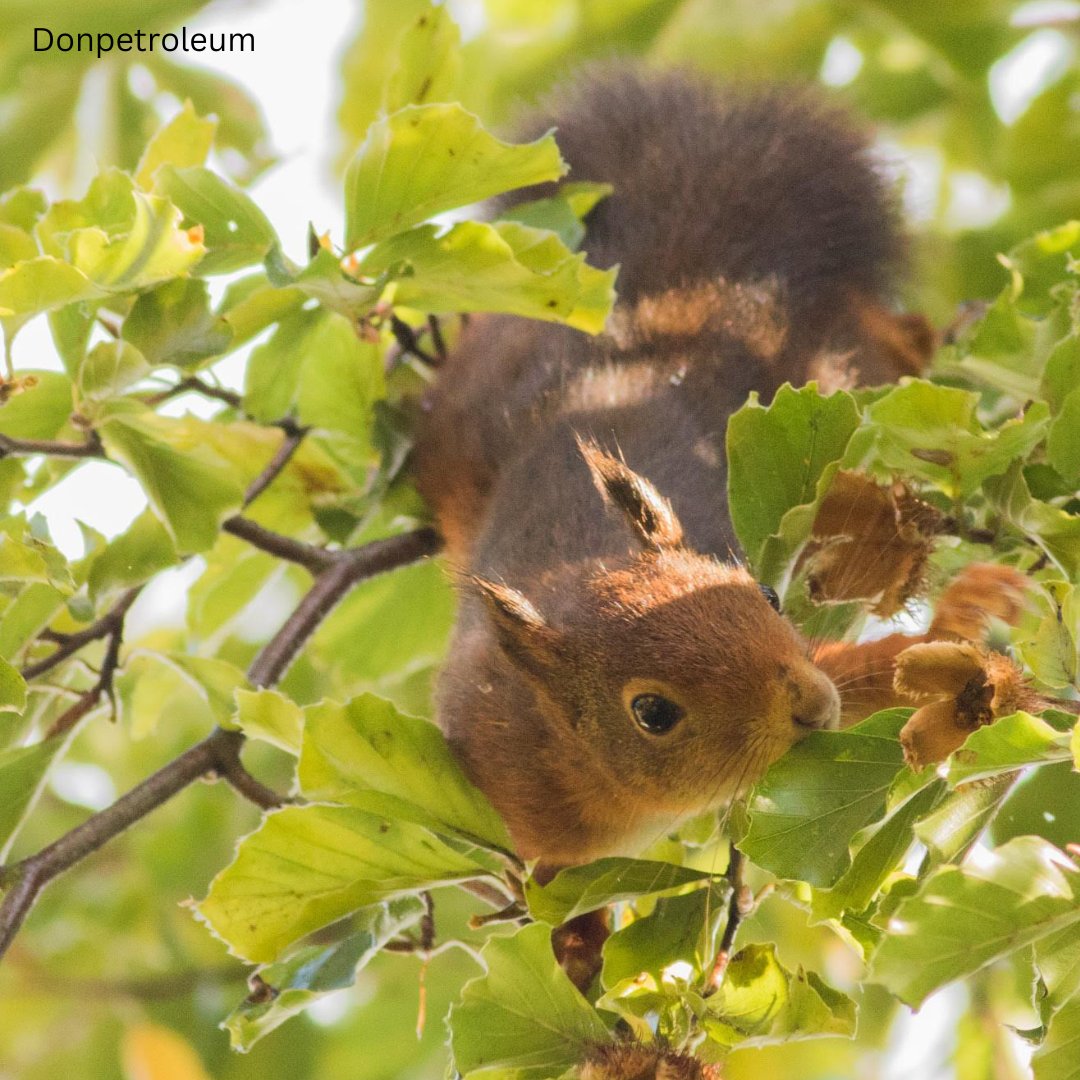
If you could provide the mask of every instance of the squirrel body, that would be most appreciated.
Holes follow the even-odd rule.
[[[472,319],[425,405],[416,451],[418,486],[431,503],[462,585],[458,621],[438,690],[438,719],[467,772],[503,815],[520,854],[554,868],[633,848],[642,836],[729,799],[806,732],[837,724],[840,700],[830,678],[810,661],[806,644],[740,562],[727,508],[724,444],[727,419],[755,389],[767,398],[786,380],[878,381],[918,370],[930,340],[924,322],[888,309],[904,246],[887,185],[869,160],[867,139],[847,119],[800,90],[720,90],[681,73],[651,74],[616,66],[595,70],[561,93],[525,134],[554,128],[574,180],[610,180],[616,190],[589,214],[583,247],[594,266],[619,265],[619,302],[604,334],[594,338],[569,328],[503,316]],[[514,196],[524,200],[549,193],[539,187]]]

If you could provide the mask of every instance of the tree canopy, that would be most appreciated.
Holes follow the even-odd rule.
[[[444,1077],[559,1080],[618,1032],[723,1064],[723,1075],[884,1076],[915,1010],[947,1018],[921,1066],[967,1080],[1080,1078],[1080,206],[1080,9],[1075,4],[814,0],[475,1],[367,0],[356,32],[309,62],[340,64],[336,175],[343,229],[311,223],[306,251],[290,250],[256,194],[276,155],[258,100],[238,82],[177,54],[34,52],[33,29],[110,34],[200,26],[205,0],[114,0],[93,7],[0,0],[0,319],[5,345],[0,404],[0,1077],[203,1080]],[[856,504],[916,495],[936,524],[922,544],[924,590],[907,605],[910,626],[971,563],[1013,568],[1029,580],[1020,610],[992,627],[1007,673],[974,647],[904,669],[923,701],[801,742],[728,812],[687,822],[636,858],[606,858],[539,883],[514,854],[501,819],[463,774],[431,719],[431,683],[445,650],[455,604],[435,533],[408,476],[412,401],[437,372],[463,313],[503,312],[601,332],[618,283],[579,253],[583,218],[611,188],[573,182],[494,221],[475,210],[483,199],[566,175],[556,132],[527,143],[503,140],[509,116],[584,60],[613,53],[693,66],[721,79],[818,79],[879,129],[881,156],[907,186],[915,269],[904,299],[944,329],[929,371],[895,386],[824,393],[814,384],[747,403],[728,426],[731,516],[748,562],[806,633],[830,640],[874,631],[867,594],[828,593],[827,551],[857,552],[872,530],[826,531],[831,501],[859,482]],[[82,525],[80,552],[57,547],[38,501],[105,463],[133,478],[145,508],[111,536]],[[554,961],[551,928],[610,903],[616,908],[599,984],[583,997]],[[972,678],[995,693],[1015,677],[1029,696],[996,695],[992,722],[919,762],[906,733],[956,704]],[[46,326],[55,358],[27,365],[15,344],[29,325]]]

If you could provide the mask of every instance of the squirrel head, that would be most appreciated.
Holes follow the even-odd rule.
[[[589,761],[594,775],[604,775],[647,811],[668,815],[688,814],[718,805],[755,779],[793,743],[812,730],[837,726],[840,700],[831,680],[808,659],[806,643],[775,607],[776,595],[758,585],[745,569],[690,550],[671,506],[650,483],[592,443],[579,441],[581,452],[610,511],[623,517],[636,538],[636,551],[624,558],[557,567],[541,585],[542,595],[559,600],[550,617],[543,605],[509,585],[472,579],[486,605],[497,643],[511,664],[531,685],[545,725],[566,749],[568,769]]]

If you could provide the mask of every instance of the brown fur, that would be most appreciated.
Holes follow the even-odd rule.
[[[838,708],[833,684],[808,660],[805,644],[734,558],[736,544],[727,512],[724,438],[727,419],[753,389],[769,395],[785,380],[800,382],[822,357],[864,373],[912,371],[922,356],[914,321],[889,312],[889,285],[903,249],[885,184],[868,162],[865,136],[815,98],[785,88],[726,93],[682,75],[647,75],[614,67],[586,77],[529,126],[534,132],[555,124],[574,179],[611,180],[617,191],[590,215],[584,247],[599,266],[620,263],[620,305],[603,336],[511,318],[473,319],[428,401],[417,448],[417,479],[436,512],[452,561],[463,571],[460,615],[439,691],[439,719],[467,771],[505,817],[520,854],[556,867],[631,848],[687,815],[723,802],[812,727],[834,724]],[[635,723],[630,705],[641,694],[662,694],[686,711],[670,733],[653,736]]]

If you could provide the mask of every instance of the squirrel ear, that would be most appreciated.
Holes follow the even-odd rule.
[[[645,547],[656,549],[674,548],[682,544],[683,530],[670,504],[649,481],[632,471],[626,464],[605,451],[594,441],[577,436],[578,447],[591,473],[593,481],[605,500],[622,512]]]
[[[483,600],[496,631],[500,646],[514,662],[536,674],[551,668],[558,660],[558,632],[551,627],[530,600],[517,590],[473,575],[470,580]]]

